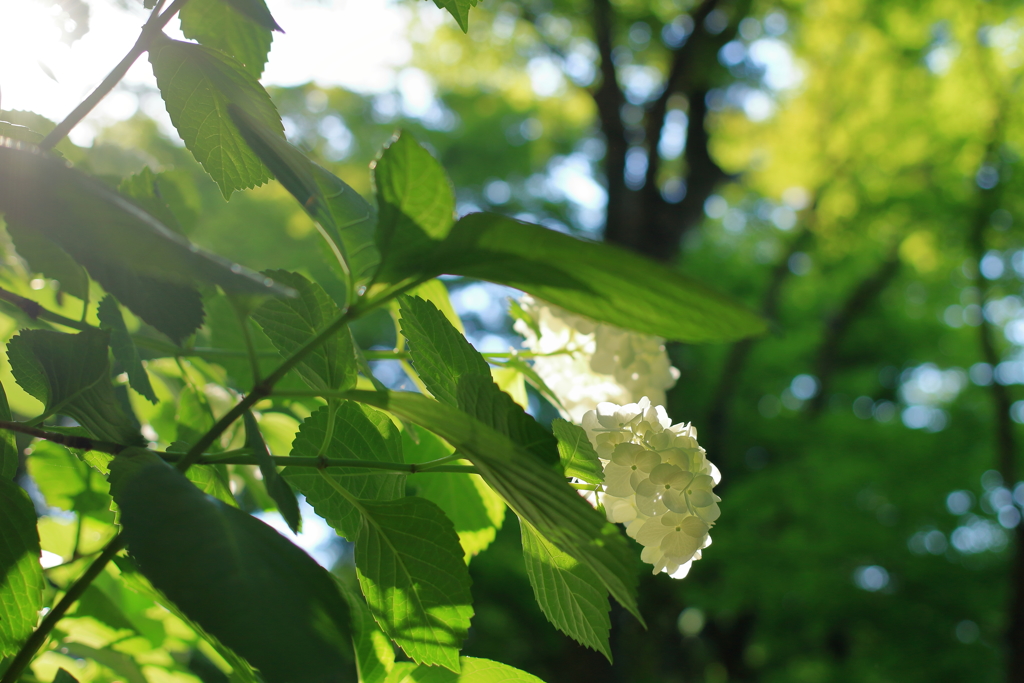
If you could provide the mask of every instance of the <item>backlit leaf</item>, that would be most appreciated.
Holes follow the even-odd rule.
[[[108,330],[110,334],[110,344],[113,355],[128,375],[130,386],[141,395],[155,405],[158,401],[148,375],[143,365],[138,351],[126,326],[117,302],[113,297],[108,295],[99,304],[97,314],[102,329]]]
[[[183,35],[207,47],[219,50],[236,59],[253,76],[258,79],[262,74],[272,42],[272,29],[255,22],[224,0],[191,0],[181,10],[179,16]],[[247,0],[254,5],[260,4],[265,12],[267,6],[260,0]]]
[[[218,184],[226,200],[233,191],[255,187],[270,179],[269,171],[246,143],[228,114],[227,105],[232,102],[278,134],[284,136],[280,117],[269,96],[253,75],[238,62],[218,51],[202,46],[161,37],[155,41],[149,52],[149,58],[170,118],[186,146]]]
[[[0,477],[0,534],[0,658],[15,654],[34,629],[38,620],[38,611],[42,606],[43,574],[39,559],[41,553],[34,508],[27,494],[16,484],[5,477]]]
[[[389,417],[377,410],[351,401],[340,401],[316,411],[303,422],[294,440],[291,455],[310,457],[320,456],[375,462],[402,462],[401,436]],[[336,482],[358,499],[389,501],[405,494],[405,473],[354,467],[332,467],[324,470],[308,467],[286,467],[281,474],[304,496],[319,516],[323,517],[338,533],[352,542],[357,538],[361,523],[359,512],[330,482]]]
[[[558,447],[562,469],[567,477],[574,477],[591,484],[598,484],[604,481],[603,467],[584,429],[579,426],[560,419],[555,419],[552,423],[553,432],[558,441]]]
[[[389,502],[361,501],[362,525],[356,544],[355,559],[360,584],[372,614],[385,633],[397,642],[409,657],[420,663],[434,664],[458,671],[458,653],[467,634],[472,613],[469,573],[463,560],[463,552],[451,522],[437,506],[427,500],[412,496]]]
[[[12,480],[17,472],[19,462],[19,454],[14,433],[6,430],[0,430],[0,479]],[[11,421],[12,416],[4,387],[0,383],[0,420]]]
[[[447,9],[451,15],[455,18],[463,32],[468,32],[469,9],[477,5],[478,0],[433,0],[439,9]]]
[[[255,418],[250,411],[246,411],[243,416],[245,429],[245,447],[251,451],[257,460],[267,492],[273,498],[281,515],[294,533],[299,533],[301,525],[301,515],[296,497],[290,486],[278,472],[261,434]]]

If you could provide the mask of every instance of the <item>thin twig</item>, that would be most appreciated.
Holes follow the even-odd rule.
[[[24,424],[19,422],[0,420],[0,429],[24,434],[54,442],[70,448],[84,450],[93,450],[113,454],[121,452],[125,447],[121,445],[103,441],[95,440],[85,437],[51,432]]]

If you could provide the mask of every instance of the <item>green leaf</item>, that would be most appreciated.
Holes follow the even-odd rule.
[[[609,642],[610,625],[608,594],[592,570],[542,537],[527,521],[521,521],[522,543],[526,568],[537,602],[548,619],[558,629],[582,644],[604,654],[611,663],[612,657]]]
[[[124,413],[111,384],[109,363],[107,351],[108,332],[96,330],[87,330],[75,335],[42,330],[26,330],[11,339],[8,345],[8,356],[15,379],[28,393],[44,403],[46,415],[63,414],[73,418],[93,436],[102,440],[123,445],[143,445],[145,440],[131,419]]]
[[[296,662],[301,662],[303,681],[352,680],[347,606],[330,576],[304,552],[261,521],[201,493],[188,480],[149,451],[132,448],[122,452],[111,464],[111,486],[120,510],[127,547],[145,576],[189,617],[260,670],[262,677],[269,683],[296,681]]]
[[[525,672],[495,661],[471,657],[460,657],[461,671],[457,673],[437,667],[418,666],[414,668],[410,667],[394,670],[394,676],[389,676],[386,683],[544,683],[538,678]]]
[[[391,278],[387,281],[399,280],[411,269],[418,268],[423,256],[448,234],[454,222],[455,196],[450,182],[441,164],[409,134],[405,133],[393,141],[376,163],[373,176],[379,210],[377,240],[382,256],[382,264],[377,277]]]
[[[90,516],[109,523],[111,521],[109,488],[106,479],[60,444],[38,440],[26,460],[26,467],[49,506]]]
[[[250,411],[246,411],[243,415],[245,431],[245,446],[256,456],[266,489],[277,505],[278,510],[292,531],[297,534],[300,530],[302,521],[296,496],[287,482],[278,472],[260,432],[255,418]]]
[[[272,27],[266,27],[251,20],[234,7],[223,0],[192,0],[180,10],[181,31],[186,38],[194,40],[207,47],[219,50],[236,59],[257,80],[262,75],[272,43]],[[263,0],[249,0],[254,5],[261,5],[263,10],[269,15]]]
[[[89,278],[84,268],[80,265],[65,251],[55,243],[37,231],[14,222],[8,222],[7,231],[17,252],[26,262],[31,272],[42,274],[44,277],[57,280],[61,285],[61,290],[82,300],[88,299]]]
[[[453,472],[425,473],[410,474],[407,481],[419,497],[428,499],[438,505],[452,522],[458,535],[467,560],[486,549],[493,541],[504,520],[505,512],[505,502],[489,488],[479,475]],[[403,434],[403,445],[406,461],[412,463],[424,463],[451,455],[454,449],[431,432],[413,427],[417,431],[418,443],[414,442],[406,430]]]
[[[27,494],[17,484],[6,478],[0,478],[0,518],[3,522],[0,526],[0,658],[15,654],[34,629],[38,620],[38,611],[42,606],[43,574],[39,559],[41,553],[34,508]]]
[[[483,478],[521,518],[529,522],[547,539],[591,569],[614,598],[642,622],[636,603],[636,572],[632,551],[623,536],[569,486],[562,475],[547,467],[522,447],[492,428],[458,410],[418,394],[399,392],[350,391],[346,394],[350,399],[376,406],[436,433],[454,446],[475,465]]]
[[[249,145],[310,216],[316,221],[348,267],[353,285],[358,286],[370,280],[380,263],[380,255],[375,242],[376,213],[372,206],[352,188],[327,170],[311,161],[300,151],[276,134],[274,130],[261,123],[240,107],[229,105],[229,112],[238,129]]]
[[[228,4],[239,12],[258,24],[269,30],[283,32],[283,30],[273,18],[264,0],[223,0]]]
[[[455,18],[464,33],[468,32],[469,9],[477,5],[478,0],[433,0],[439,9],[447,9],[451,15]]]
[[[348,401],[341,401],[319,409],[303,422],[293,444],[291,455],[310,457],[320,456],[376,462],[402,462],[401,436],[389,417],[373,408]],[[323,518],[341,535],[351,541],[356,540],[361,524],[358,510],[332,486],[332,482],[340,485],[358,499],[388,501],[404,496],[406,475],[401,472],[376,471],[366,468],[333,467],[323,470],[307,467],[286,467],[281,474],[305,497],[317,514]]]
[[[147,166],[140,171],[124,179],[118,187],[118,191],[131,199],[165,226],[175,232],[181,234],[182,230],[177,218],[162,195],[158,176]]]
[[[335,569],[335,578],[347,601],[352,615],[353,639],[358,674],[360,683],[383,683],[395,663],[395,653],[393,645],[386,635],[381,631],[373,617],[360,591],[354,569],[351,568],[340,577]]]
[[[97,313],[101,328],[109,331],[111,351],[128,375],[130,386],[141,395],[156,405],[158,401],[145,368],[142,363],[139,353],[126,326],[116,299],[108,294],[99,304]]]
[[[19,464],[19,453],[14,432],[6,430],[0,430],[0,479],[12,480],[16,474]],[[0,420],[9,421],[13,419],[4,387],[0,383]]]
[[[177,341],[192,334],[202,323],[203,308],[195,283],[205,282],[218,285],[229,292],[262,295],[292,293],[288,290],[268,284],[265,277],[203,251],[166,227],[128,199],[53,157],[33,151],[0,145],[0,207],[9,222],[22,225],[53,241],[88,270],[91,276],[140,318]]]
[[[455,311],[450,299],[447,288],[441,280],[435,278],[427,281],[409,290],[408,294],[425,300],[431,303],[444,314],[446,318],[457,331],[464,335],[465,331],[462,321]]]
[[[477,213],[463,217],[433,254],[403,264],[404,270],[383,272],[374,285],[375,293],[408,283],[448,274],[481,279],[519,289],[574,312],[627,329],[674,340],[698,343],[730,341],[762,333],[768,328],[765,319],[725,297],[659,263],[611,245],[582,240],[535,225],[495,214]]]
[[[584,429],[579,426],[560,419],[555,419],[552,423],[553,432],[558,442],[558,447],[562,469],[567,477],[574,477],[591,484],[601,484],[604,479],[603,467]]]
[[[372,614],[385,633],[399,644],[408,656],[419,663],[434,664],[458,671],[458,653],[466,637],[473,612],[469,574],[463,559],[463,552],[452,524],[441,509],[429,501],[414,496],[386,502],[359,501],[363,523],[355,547],[355,561],[360,584]]]
[[[66,670],[62,668],[59,668],[53,680],[53,683],[78,683],[78,680],[73,676]]]
[[[507,394],[501,391],[494,382],[487,362],[434,305],[422,299],[403,295],[399,299],[401,315],[401,332],[408,342],[412,364],[427,388],[439,401],[458,408],[524,446],[543,461],[555,462],[557,457],[556,442],[552,435],[531,417]]]
[[[217,654],[225,660],[232,669],[230,679],[231,683],[262,683],[248,662],[243,659],[213,636],[205,631],[202,627],[183,612],[160,591],[156,589],[140,571],[138,565],[128,556],[116,556],[113,560],[120,574],[120,581],[132,591],[149,598],[157,604],[163,607],[184,623],[211,646]]]
[[[270,299],[254,312],[253,317],[283,356],[288,358],[341,315],[341,311],[320,284],[311,282],[301,275],[281,270],[266,271],[267,276],[295,290],[298,296],[291,299]],[[357,366],[351,335],[344,328],[308,354],[296,367],[296,371],[312,389],[320,391],[338,390],[354,386],[357,378]]]
[[[269,171],[245,142],[227,111],[228,104],[233,103],[283,137],[283,128],[280,117],[269,96],[253,75],[233,59],[215,50],[198,45],[176,41],[160,36],[149,49],[149,58],[170,118],[186,146],[218,184],[226,200],[234,191],[254,187],[270,180]]]

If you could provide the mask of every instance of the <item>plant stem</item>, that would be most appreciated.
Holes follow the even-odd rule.
[[[327,468],[342,467],[413,473],[430,472],[455,472],[476,473],[476,467],[463,465],[447,465],[447,463],[461,458],[448,457],[424,463],[383,462],[362,460],[329,458],[318,456],[270,456],[273,463],[278,466]],[[204,455],[194,464],[215,464],[258,465],[257,459],[254,455],[240,454],[225,455]],[[179,462],[185,455],[174,453],[157,453],[160,457],[169,462]]]
[[[352,309],[342,314],[285,360],[263,381],[255,385],[252,391],[247,395],[216,423],[190,450],[177,464],[178,471],[185,472],[193,464],[199,461],[203,454],[226,429],[254,404],[271,394],[273,386],[308,355],[341,329],[353,318]]]
[[[82,330],[93,328],[88,323],[74,320],[48,310],[37,302],[9,291],[0,288],[0,300],[9,302],[18,308],[31,318],[44,320],[75,329]]]
[[[147,51],[153,39],[188,0],[175,0],[164,13],[159,14],[160,4],[155,7],[134,46],[92,93],[47,135],[39,144],[40,149],[47,151],[54,147],[69,134],[122,79],[138,58]]]
[[[82,595],[95,578],[99,575],[110,560],[124,547],[125,543],[122,536],[117,536],[109,542],[101,554],[71,586],[59,602],[45,617],[40,625],[32,634],[12,661],[1,679],[0,683],[15,683],[39,649],[45,642],[52,630],[68,610]]]
[[[87,437],[63,434],[44,430],[19,422],[0,420],[0,429],[24,434],[61,444],[70,448],[85,450],[94,450],[117,455],[125,446],[108,442],[94,440]]]

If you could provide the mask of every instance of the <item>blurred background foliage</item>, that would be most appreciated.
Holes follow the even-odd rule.
[[[464,36],[450,18],[421,3],[410,34],[415,56],[393,92],[369,95],[310,85],[272,90],[290,140],[368,196],[370,163],[396,127],[408,130],[437,153],[456,185],[460,211],[497,210],[585,236],[608,239],[663,260],[762,311],[775,322],[772,335],[727,346],[670,346],[682,376],[668,399],[674,421],[692,421],[722,475],[722,510],[712,546],[684,581],[644,575],[640,603],[650,629],[613,610],[613,665],[553,630],[531,599],[513,518],[471,566],[476,614],[465,654],[498,659],[550,681],[694,682],[1024,680],[1024,544],[1020,525],[1024,494],[1017,470],[1024,410],[1024,246],[1021,202],[1023,9],[1006,0],[775,0],[482,0]],[[207,248],[252,267],[304,270],[331,289],[330,257],[310,220],[276,182],[224,201],[189,153],[141,113],[102,132],[90,149],[62,143],[65,157],[114,184],[149,166],[181,229]],[[506,313],[509,290],[454,278],[446,282],[471,340],[484,352],[518,345]],[[231,399],[202,393],[211,375],[245,388],[245,363],[212,360],[149,365],[180,397],[179,414],[199,402]],[[74,317],[82,306],[43,276],[21,285],[26,268],[7,243],[2,285]],[[169,615],[155,613],[148,646],[187,648],[195,638]],[[365,347],[391,348],[394,326],[384,313],[361,324],[356,335]],[[74,523],[57,514],[43,547],[73,563],[82,551],[67,550]],[[303,406],[268,406],[263,420],[278,421],[284,450]],[[4,367],[0,374],[17,414],[36,410]],[[102,508],[82,526],[91,544],[107,536],[110,522]],[[397,362],[378,362],[377,372],[390,386],[410,388]],[[251,510],[270,503],[248,496],[241,472],[232,478],[234,494]],[[30,322],[14,309],[4,309],[3,338]],[[232,348],[212,303],[208,338]],[[190,418],[141,414],[158,432]],[[43,130],[50,125],[25,113],[5,112],[4,118]],[[555,412],[531,392],[534,413],[551,418]],[[61,502],[46,500],[40,511],[52,515]],[[352,559],[340,546],[331,558]]]

